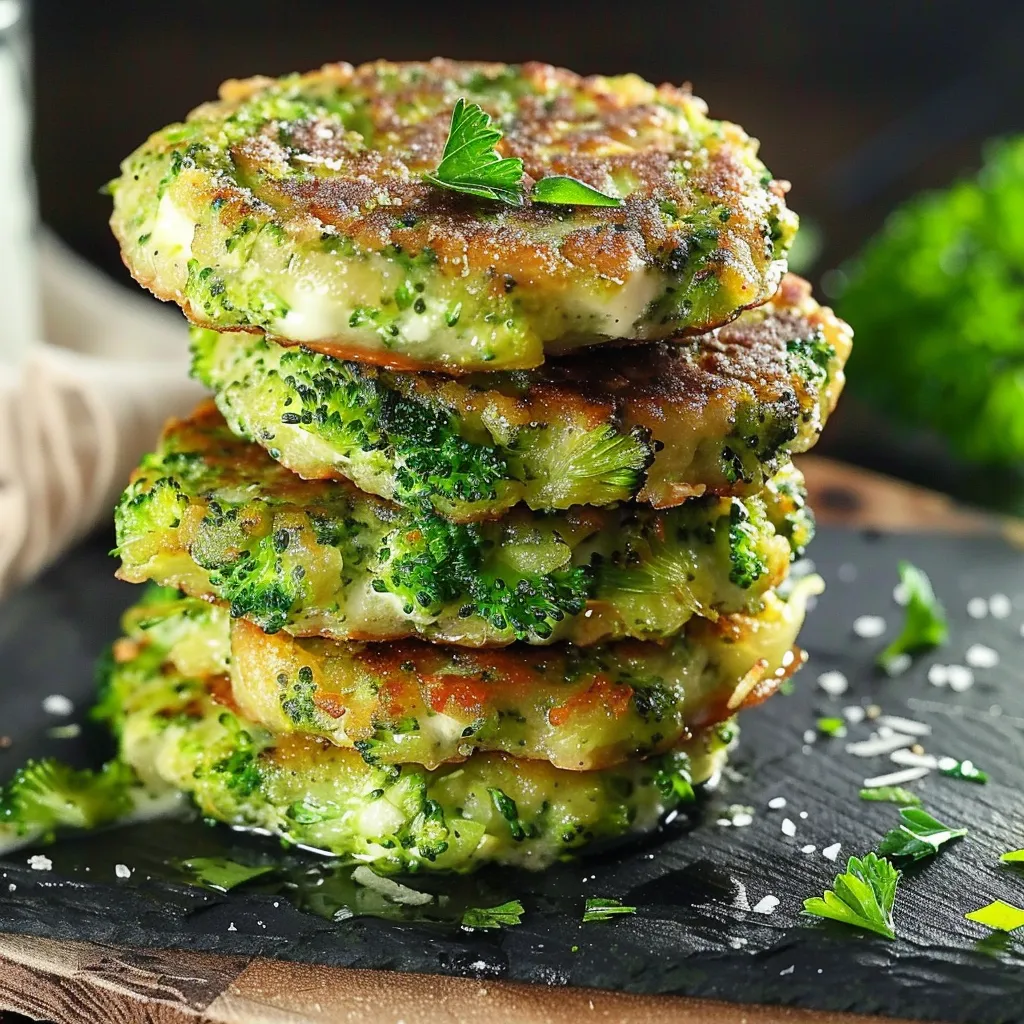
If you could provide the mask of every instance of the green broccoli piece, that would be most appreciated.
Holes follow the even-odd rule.
[[[243,728],[237,718],[229,712],[225,712],[220,715],[219,722],[229,734],[233,745],[230,754],[213,764],[212,771],[220,777],[220,782],[240,800],[252,795],[261,786],[262,778],[257,757],[258,751],[249,732]]]
[[[164,477],[158,480],[150,487],[143,476],[131,483],[122,496],[115,510],[115,521],[118,537],[122,539],[122,544],[113,552],[116,556],[126,543],[138,542],[146,544],[148,539],[155,539],[163,531],[176,529],[188,507],[188,498],[174,480]],[[146,456],[141,465],[146,469],[148,460],[152,460],[153,456]]]
[[[486,545],[480,524],[454,524],[429,513],[417,518],[412,528],[390,533],[378,554],[380,571],[371,584],[376,591],[393,593],[402,599],[406,615],[418,610],[426,614],[435,614],[446,604],[468,594],[469,600],[459,611],[464,616],[480,615],[498,630],[511,629],[519,640],[534,636],[546,640],[553,632],[553,623],[582,612],[590,592],[591,576],[586,566],[559,569],[546,573],[523,574],[506,565],[495,571],[483,569],[483,553]]]
[[[556,443],[543,449],[547,464],[533,466],[543,461],[530,452],[530,443],[525,436],[520,445],[524,460],[536,474],[540,469],[555,481],[588,481],[600,483],[602,489],[593,492],[588,503],[601,504],[616,498],[627,499],[641,488],[646,471],[654,460],[654,451],[646,428],[634,427],[627,433],[620,433],[609,423],[569,438],[559,432]]]
[[[479,614],[498,629],[511,628],[519,640],[534,636],[540,639],[548,639],[554,631],[553,623],[561,622],[566,615],[577,615],[583,611],[591,590],[592,576],[589,567],[577,566],[539,576],[524,576],[508,572],[503,574],[483,573],[468,581],[473,604],[462,608],[462,614]]]
[[[110,823],[130,813],[134,806],[133,792],[139,785],[133,770],[119,761],[111,761],[98,771],[77,770],[53,759],[30,761],[17,771],[7,786],[0,791],[0,829],[12,826],[18,836],[51,839],[55,830],[60,827],[91,828]]]
[[[903,424],[936,431],[961,458],[987,464],[1010,465],[1024,460],[1024,290],[1020,287],[1024,262],[1024,136],[989,145],[980,173],[942,190],[917,197],[898,209],[854,261],[844,268],[845,283],[837,300],[837,311],[856,328],[857,354],[851,365],[850,388],[884,414]]]
[[[298,601],[300,579],[285,564],[281,539],[275,535],[260,538],[253,547],[243,550],[233,562],[218,562],[216,569],[210,573],[211,583],[220,589],[223,596],[229,603],[232,617],[248,617],[268,633],[278,633],[288,622],[289,614]]]
[[[790,371],[803,379],[810,387],[820,391],[828,381],[831,374],[832,364],[836,357],[835,347],[824,339],[820,332],[810,337],[787,341],[787,361]]]
[[[748,589],[768,572],[768,567],[758,550],[760,530],[741,501],[734,499],[730,507],[728,537],[729,543],[730,573],[729,577],[731,582],[742,589]]]
[[[791,394],[775,402],[755,401],[740,406],[732,430],[721,451],[722,472],[727,482],[750,484],[776,472],[780,452],[797,436],[799,408],[795,395]]]

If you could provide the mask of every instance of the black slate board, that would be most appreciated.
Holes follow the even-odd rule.
[[[1019,939],[991,935],[962,916],[998,897],[1024,906],[1024,872],[998,863],[999,852],[1024,846],[1024,636],[1024,557],[995,537],[873,535],[823,529],[810,554],[828,585],[802,636],[812,658],[791,696],[780,696],[745,716],[735,774],[713,795],[648,842],[534,875],[502,871],[449,881],[419,877],[409,883],[445,897],[416,919],[334,874],[318,885],[315,862],[285,856],[288,877],[303,881],[302,911],[271,882],[223,896],[181,884],[166,857],[222,854],[246,861],[282,862],[275,843],[193,823],[163,822],[60,843],[46,851],[55,865],[49,873],[29,869],[25,850],[0,860],[0,930],[159,948],[174,946],[319,963],[703,996],[984,1024],[1024,1020],[1024,947]],[[870,849],[898,817],[894,806],[858,801],[861,779],[897,768],[886,757],[864,760],[845,753],[843,740],[803,741],[819,714],[870,702],[933,726],[929,751],[972,759],[992,776],[987,786],[933,775],[913,786],[937,818],[971,828],[971,836],[906,874],[898,898],[896,943],[799,916],[803,898],[820,893],[838,869],[819,852],[839,840],[844,858]],[[92,659],[117,632],[117,616],[137,591],[113,580],[104,544],[94,540],[0,608],[0,733],[16,740],[0,757],[0,780],[27,757],[53,754],[85,765],[103,756],[105,739],[87,726],[77,741],[45,737],[57,720],[40,710],[44,695],[63,692],[84,709],[90,701]],[[880,678],[871,666],[874,655],[902,617],[891,596],[900,557],[925,568],[951,614],[951,646],[919,660],[899,679]],[[975,670],[975,687],[959,695],[927,683],[927,667],[960,662],[973,642],[999,651],[999,667]],[[527,907],[521,926],[498,932],[463,932],[455,924],[464,906],[489,906],[515,896]],[[584,925],[579,921],[585,896],[615,897],[638,907],[637,916]],[[965,609],[970,596],[1010,595],[1010,617],[971,619]],[[853,636],[851,623],[862,613],[883,614],[889,626],[884,638],[870,641]],[[815,684],[819,674],[838,668],[852,681],[846,696],[831,700]],[[730,803],[752,806],[754,823],[740,829],[717,824]],[[781,901],[770,915],[749,910],[770,893]],[[115,878],[115,861],[134,868],[130,881]],[[797,823],[796,837],[782,835],[784,816]],[[343,905],[356,913],[345,921],[328,918]],[[783,812],[766,807],[778,795],[789,801]],[[851,730],[850,740],[868,736],[864,726]]]

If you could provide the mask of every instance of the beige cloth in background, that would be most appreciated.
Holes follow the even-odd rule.
[[[187,412],[203,392],[188,376],[187,329],[179,314],[115,284],[53,237],[44,234],[39,253],[40,286],[45,340],[33,346],[20,368],[0,365],[0,595],[37,574],[97,523],[107,520],[133,466],[144,452],[151,449],[166,417]]]

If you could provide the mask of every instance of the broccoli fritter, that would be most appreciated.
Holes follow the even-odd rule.
[[[698,732],[771,695],[778,683],[803,663],[793,647],[802,621],[806,595],[815,590],[816,580],[801,585],[785,602],[770,594],[759,616],[726,616],[716,622],[692,619],[686,632],[666,645],[628,641],[583,649],[568,644],[541,648],[519,645],[499,650],[472,650],[435,646],[414,640],[381,645],[266,634],[244,619],[231,620],[223,606],[177,595],[158,606],[131,609],[125,617],[126,643],[153,645],[180,671],[195,675],[219,675],[228,663],[233,699],[245,717],[277,734],[304,732],[356,750],[373,766],[410,762],[430,766],[464,759],[476,751],[501,751],[521,758],[547,760],[562,769],[593,770],[672,749]],[[183,634],[191,637],[182,665]],[[207,663],[196,661],[194,651],[206,651]]]
[[[539,869],[594,842],[615,839],[653,829],[662,814],[692,798],[694,786],[719,771],[735,732],[732,727],[709,728],[670,754],[616,768],[584,773],[560,770],[543,761],[518,760],[503,754],[478,754],[459,764],[428,770],[416,765],[371,766],[356,752],[301,734],[276,736],[240,715],[222,678],[191,678],[141,655],[134,658],[129,647],[126,660],[113,663],[103,713],[118,735],[121,758],[153,789],[175,788],[190,796],[204,816],[236,826],[267,830],[285,840],[380,869],[467,871],[491,862]]]
[[[665,508],[702,494],[756,494],[793,452],[805,451],[814,444],[843,387],[843,367],[850,348],[850,329],[812,299],[807,283],[789,274],[775,299],[711,334],[663,343],[643,349],[609,348],[597,359],[583,354],[551,360],[538,370],[480,374],[454,379],[430,373],[407,373],[338,360],[302,347],[285,348],[250,335],[193,329],[193,374],[216,393],[216,402],[235,434],[263,445],[275,459],[306,479],[347,478],[363,490],[409,505],[427,505],[456,522],[491,518],[522,500],[534,510],[564,509],[577,504],[602,505],[634,498]]]
[[[633,505],[604,509],[577,507],[560,514],[531,513],[520,505],[495,522],[456,524],[423,510],[403,509],[339,482],[302,481],[256,446],[236,439],[211,404],[184,421],[171,421],[156,453],[145,457],[115,512],[122,579],[175,586],[194,596],[226,600],[235,617],[245,617],[269,633],[285,628],[294,635],[325,635],[337,639],[382,640],[411,636],[469,646],[504,645],[518,639],[542,644],[560,639],[585,644],[623,637],[650,639],[675,635],[691,616],[757,611],[765,594],[785,577],[791,557],[790,543],[778,531],[783,518],[772,489],[752,498],[702,498],[663,512]],[[779,475],[799,487],[799,475],[791,467]]]
[[[152,136],[128,158],[110,188],[114,199],[112,226],[132,275],[161,298],[177,302],[195,324],[222,330],[260,331],[287,343],[303,343],[327,354],[404,369],[431,368],[454,372],[537,367],[547,354],[618,338],[649,340],[709,330],[769,298],[779,285],[797,220],[784,204],[784,189],[757,158],[757,143],[734,124],[708,118],[705,105],[685,88],[652,85],[633,75],[586,78],[536,62],[519,66],[437,60],[425,63],[334,64],[304,75],[226,82],[218,98]],[[570,175],[623,200],[616,208],[530,202],[513,206],[452,192],[423,179],[438,167],[458,99],[481,105],[503,130],[502,154],[524,160],[526,185],[551,175]]]

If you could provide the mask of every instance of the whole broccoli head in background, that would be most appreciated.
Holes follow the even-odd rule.
[[[970,461],[1005,464],[1024,461],[1024,141],[1024,136],[991,144],[979,174],[941,191],[917,197],[895,212],[848,270],[848,279],[837,302],[838,311],[856,331],[856,348],[849,375],[851,389],[884,413],[905,424],[930,428],[945,437],[955,453]]]

